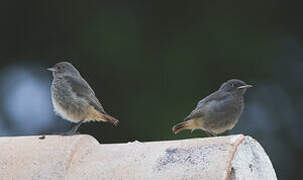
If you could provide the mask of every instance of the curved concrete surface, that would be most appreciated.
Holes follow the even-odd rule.
[[[276,180],[276,175],[270,160],[263,149],[257,141],[248,136],[236,135],[220,137],[191,139],[171,141],[149,142],[142,143],[136,142],[121,144],[99,144],[93,137],[86,135],[76,135],[74,136],[46,136],[45,139],[39,139],[38,136],[18,137],[0,137],[0,144],[1,149],[0,158],[0,175],[1,179],[27,180],[59,180],[63,179],[72,180],[86,180],[113,179],[122,180],[174,179],[172,180],[185,179],[225,180],[229,179],[236,180],[244,179],[248,180],[261,179]]]

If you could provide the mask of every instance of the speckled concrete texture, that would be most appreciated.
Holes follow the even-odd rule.
[[[185,179],[223,180],[230,179],[237,180],[247,178],[248,175],[257,179],[276,179],[275,172],[269,159],[262,147],[252,138],[241,135],[237,135],[221,137],[191,139],[172,141],[150,142],[142,143],[137,141],[123,144],[99,144],[93,137],[86,135],[76,135],[74,136],[48,136],[44,139],[40,139],[36,136],[22,137],[4,137],[0,138],[1,153],[0,154],[0,179],[45,180],[43,179],[59,180],[63,179],[70,180],[101,180],[99,179],[135,180],[174,179],[172,180]]]
[[[256,180],[260,179],[269,180],[276,180],[277,178],[274,170],[270,160],[261,146],[257,141],[252,138],[248,136],[247,136],[243,142],[239,145],[232,160],[232,167],[231,180]]]

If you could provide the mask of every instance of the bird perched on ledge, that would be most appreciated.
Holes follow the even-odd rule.
[[[184,120],[184,122],[179,123],[172,128],[173,132],[176,134],[181,131],[186,129],[193,130],[197,129],[201,129],[206,132],[210,136],[214,136],[218,134],[222,133],[233,128],[238,121],[244,108],[244,98],[243,96],[248,88],[253,87],[250,85],[248,85],[244,82],[240,80],[236,79],[232,79],[222,84],[220,88],[215,92],[206,97],[200,101],[198,103],[196,107]]]
[[[77,124],[69,131],[65,135],[75,134],[82,123],[90,121],[99,121],[110,122],[116,126],[119,121],[115,118],[106,113],[104,109],[99,101],[96,97],[94,92],[90,86],[82,77],[79,72],[71,63],[67,62],[61,62],[56,64],[51,68],[47,69],[52,72],[53,78],[51,89],[51,97],[55,112],[59,114],[63,118]]]

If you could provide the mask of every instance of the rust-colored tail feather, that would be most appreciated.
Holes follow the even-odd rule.
[[[183,122],[179,123],[174,126],[173,125],[172,131],[176,134],[183,130],[188,129],[189,128],[189,124],[188,121]]]
[[[107,114],[103,114],[105,115],[102,117],[106,118],[104,119],[111,123],[115,126],[117,126],[119,122],[120,121],[115,118]]]

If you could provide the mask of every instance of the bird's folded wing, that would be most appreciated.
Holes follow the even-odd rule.
[[[102,113],[106,114],[105,110],[104,109],[98,99],[97,99],[93,90],[87,82],[82,78],[76,78],[69,76],[65,76],[65,77],[67,81],[70,85],[73,91],[74,92],[80,97],[85,98],[94,108]]]
[[[184,120],[184,121],[188,121],[189,120],[198,118],[202,117],[204,113],[203,112],[201,109],[194,109]]]
[[[219,90],[220,91],[217,91],[211,94],[203,99],[199,101],[196,107],[196,109],[202,108],[204,106],[208,103],[212,101],[219,101],[225,98],[225,97],[229,95],[228,93],[225,93]]]
[[[216,91],[203,99],[199,101],[196,107],[184,120],[185,121],[196,118],[199,118],[203,116],[205,111],[210,107],[208,106],[216,101],[219,101],[229,95],[227,93],[223,93],[220,91]]]

